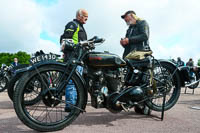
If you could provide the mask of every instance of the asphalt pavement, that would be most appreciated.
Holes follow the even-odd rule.
[[[104,109],[96,109],[88,105],[86,109],[86,113],[80,115],[71,125],[67,127],[62,130],[55,132],[58,133],[200,133],[200,88],[196,88],[194,94],[192,94],[192,90],[188,89],[186,94],[184,94],[184,88],[182,88],[182,92],[178,102],[173,108],[165,112],[164,119],[163,121],[160,120],[161,114],[158,112],[152,111],[151,116],[141,115],[136,113],[132,110],[129,112],[123,112],[116,114],[111,114],[108,110]],[[13,108],[13,104],[8,97],[7,92],[2,92],[0,95],[0,133],[35,133],[37,132],[25,126],[17,117]]]

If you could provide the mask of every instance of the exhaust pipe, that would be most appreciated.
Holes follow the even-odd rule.
[[[200,80],[200,79],[196,81],[185,86],[185,87],[189,87],[199,82]]]
[[[118,107],[122,107],[122,108],[125,112],[129,112],[131,110],[123,105],[125,104],[125,103],[118,101],[117,101],[115,105]]]

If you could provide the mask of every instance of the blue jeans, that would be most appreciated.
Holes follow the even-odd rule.
[[[71,106],[69,105],[71,104],[75,105],[76,104],[77,96],[77,91],[74,84],[72,80],[70,80],[65,90],[65,96],[66,104],[65,108],[70,108]],[[76,70],[82,75],[83,71],[83,67],[79,66],[78,65]],[[68,104],[69,102],[70,104]]]

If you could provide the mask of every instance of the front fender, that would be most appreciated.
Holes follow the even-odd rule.
[[[157,60],[162,64],[163,63],[165,63],[173,67],[175,71],[177,71],[178,74],[181,80],[181,86],[184,87],[185,85],[185,81],[183,76],[179,67],[175,66],[177,65],[172,62],[168,60],[160,59],[161,60]]]
[[[43,66],[50,65],[59,65],[65,67],[68,65],[65,63],[54,61],[48,61],[44,62],[38,63],[23,69],[24,70],[19,71],[21,72],[25,72],[32,71],[36,70],[36,68],[39,68]],[[84,87],[84,90],[86,98],[85,104],[83,108],[84,109],[85,109],[87,102],[88,95],[88,91],[86,85],[86,83],[83,77],[83,75],[82,77],[78,71],[75,71],[74,75],[75,73],[79,78],[81,82]]]

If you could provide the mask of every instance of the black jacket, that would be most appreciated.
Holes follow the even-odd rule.
[[[132,51],[134,50],[139,51],[143,51],[150,50],[149,43],[149,28],[148,23],[144,20],[140,20],[136,21],[136,24],[132,25],[130,25],[128,29],[126,34],[126,38],[130,39],[129,40],[129,44],[123,47],[126,49],[124,50],[123,59],[127,55]]]
[[[74,20],[68,23],[65,27],[64,33],[61,35],[60,40],[60,44],[63,38],[64,39],[72,39],[74,40],[73,36],[75,36],[73,35],[78,33],[76,33],[78,26],[79,28],[77,41],[79,42],[82,41],[87,40],[87,35],[85,30],[83,26],[83,24],[82,24],[76,19],[74,19]],[[64,56],[65,56],[64,60],[67,60],[70,56],[72,52],[70,49],[65,49],[64,52]]]
[[[65,27],[65,29],[63,35],[61,35],[60,39],[60,43],[62,39],[72,39],[72,38],[78,27],[79,24],[80,29],[78,33],[78,39],[79,43],[81,41],[87,40],[87,35],[85,30],[83,26],[83,24],[82,24],[76,19],[74,19],[74,20],[68,23]]]

